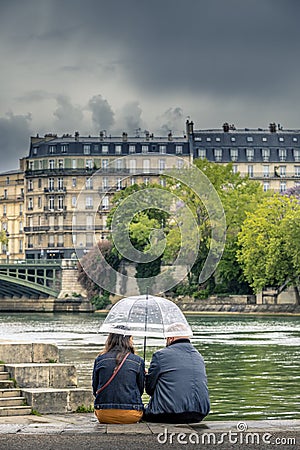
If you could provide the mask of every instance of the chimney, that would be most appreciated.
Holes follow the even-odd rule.
[[[150,137],[150,135],[149,131],[145,131],[145,136],[147,141],[149,141]]]
[[[122,133],[122,138],[123,142],[127,142],[128,134],[125,132]]]
[[[230,127],[228,123],[226,122],[224,122],[222,128],[223,126],[223,131],[225,132],[229,132]]]
[[[276,133],[277,129],[276,123],[274,122],[272,123],[270,123],[269,126],[269,131],[272,133]]]
[[[102,131],[100,131],[100,141],[103,141],[104,137],[104,132]]]
[[[171,130],[168,134],[168,141],[172,141],[173,139]]]
[[[75,141],[79,141],[79,133],[77,130],[75,133]]]

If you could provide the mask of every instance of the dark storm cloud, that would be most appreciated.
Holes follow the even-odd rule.
[[[114,123],[114,113],[112,109],[107,100],[102,97],[101,95],[97,95],[90,99],[87,107],[91,110],[92,114],[92,119],[94,126],[95,131],[98,132],[102,130],[106,130],[109,131],[112,127]]]
[[[0,173],[13,168],[18,168],[18,159],[27,155],[29,142],[29,137],[31,134],[30,126],[31,118],[31,114],[23,115],[15,115],[12,112],[4,117],[0,117],[0,150],[1,160]]]
[[[74,106],[71,102],[70,97],[63,95],[59,95],[56,100],[58,105],[57,109],[53,113],[56,119],[54,124],[55,128],[58,132],[63,133],[69,132],[71,134],[75,130],[76,130],[81,123],[83,119],[83,112],[81,106]]]

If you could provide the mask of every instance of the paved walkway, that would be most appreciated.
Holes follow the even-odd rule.
[[[75,413],[66,415],[20,416],[0,417],[0,450],[12,450],[37,448],[49,450],[58,448],[64,449],[121,449],[126,448],[135,449],[178,448],[237,449],[269,449],[273,447],[286,450],[299,448],[300,440],[300,420],[281,420],[241,421],[206,421],[196,424],[183,424],[177,425],[149,423],[144,422],[131,425],[111,425],[99,424],[97,420],[92,413],[82,414]]]

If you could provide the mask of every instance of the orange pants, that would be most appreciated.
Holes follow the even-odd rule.
[[[115,409],[95,409],[94,411],[97,418],[100,423],[115,424],[129,424],[139,422],[143,415],[142,411],[133,410]]]

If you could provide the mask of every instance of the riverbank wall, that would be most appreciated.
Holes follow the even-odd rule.
[[[71,313],[80,312],[94,312],[94,307],[88,299],[84,297],[74,297],[70,296],[65,298],[17,298],[0,298],[0,312],[73,312]]]

